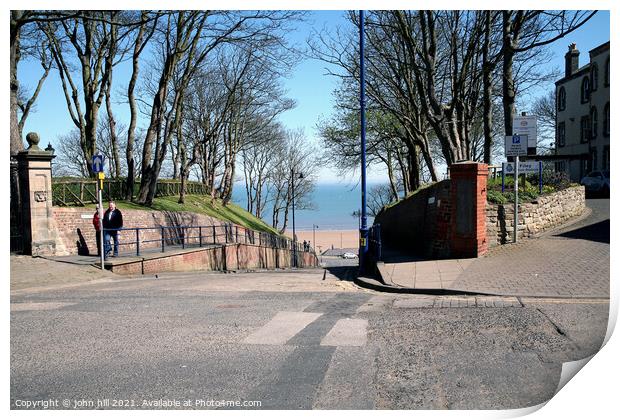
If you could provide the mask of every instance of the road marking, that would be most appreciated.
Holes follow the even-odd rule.
[[[312,322],[322,315],[322,313],[300,312],[278,312],[269,322],[246,338],[243,343],[252,344],[284,345],[290,339]]]
[[[347,319],[339,319],[334,326],[324,338],[321,342],[321,346],[365,346],[367,339],[367,333],[368,321],[364,319]]]

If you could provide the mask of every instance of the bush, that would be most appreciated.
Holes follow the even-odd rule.
[[[553,187],[555,191],[559,191],[567,188],[571,186],[571,182],[569,177],[567,173],[561,172],[543,171],[543,185]]]
[[[488,190],[487,193],[487,201],[492,203],[499,204],[504,204],[507,200],[507,198],[501,192],[501,191],[492,190]]]

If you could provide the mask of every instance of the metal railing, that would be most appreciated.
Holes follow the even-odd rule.
[[[370,257],[376,261],[382,261],[382,253],[381,232],[381,228],[380,224],[374,224],[369,230],[368,237],[369,251]]]
[[[235,243],[242,244],[248,244],[290,250],[294,254],[298,252],[314,252],[312,248],[301,243],[295,243],[289,239],[272,233],[256,231],[244,227],[231,224],[196,226],[189,225],[127,228],[113,229],[104,229],[104,233],[114,231],[119,233],[119,239],[118,243],[119,253],[140,255],[145,250],[165,252],[166,248],[183,249],[194,247],[203,247],[211,245],[219,245]],[[110,241],[110,251],[112,251],[113,241]]]
[[[58,206],[84,206],[87,204],[93,204],[98,202],[95,180],[68,180],[52,179],[52,195],[53,205]],[[105,200],[123,200],[126,196],[127,187],[125,179],[105,179],[102,193]],[[179,195],[181,190],[181,182],[176,180],[158,180],[155,197],[172,196]],[[187,181],[185,187],[186,194],[207,195],[211,193],[211,189],[201,183],[193,181]],[[139,189],[140,184],[138,180],[134,184],[134,198]]]

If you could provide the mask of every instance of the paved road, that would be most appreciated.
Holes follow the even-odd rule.
[[[608,301],[604,299],[532,299],[469,297],[398,296],[364,291],[343,279],[342,271],[332,269],[235,274],[184,273],[110,280],[70,287],[17,290],[11,293],[11,408],[22,408],[26,401],[51,401],[59,404],[80,402],[86,408],[110,408],[116,399],[140,409],[189,401],[187,408],[207,408],[211,400],[261,401],[261,408],[516,408],[538,404],[553,396],[564,361],[580,359],[598,351],[607,328]]]

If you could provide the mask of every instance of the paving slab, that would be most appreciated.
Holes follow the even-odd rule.
[[[387,284],[412,290],[441,289],[449,291],[507,296],[609,298],[610,262],[609,199],[586,200],[591,210],[590,215],[578,219],[574,224],[565,226],[534,239],[523,240],[518,243],[493,247],[481,258],[384,263],[380,272]]]

